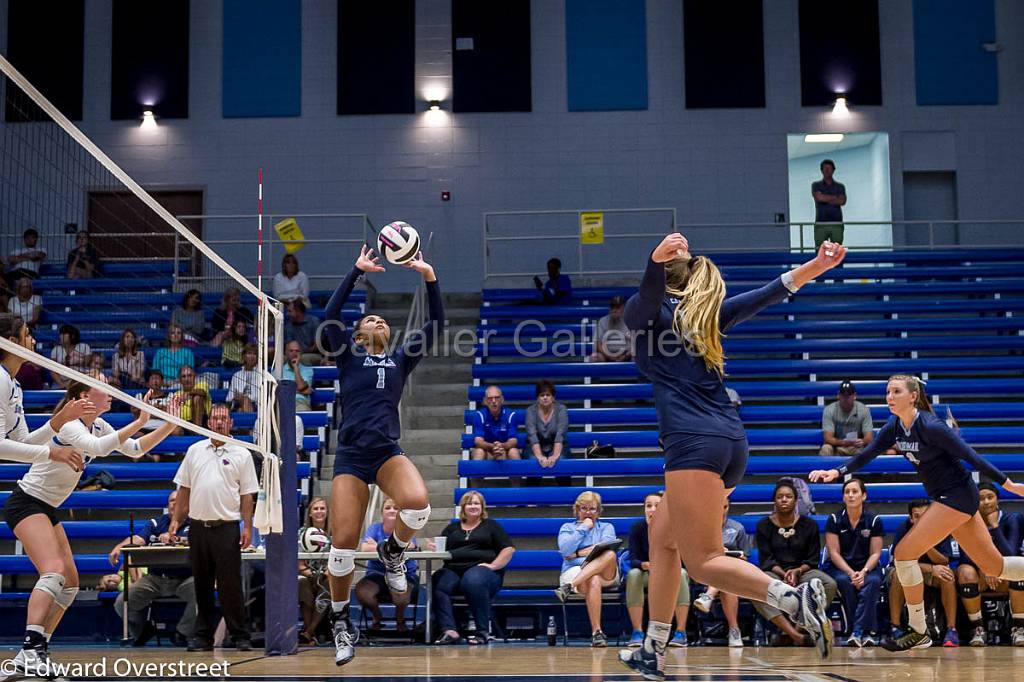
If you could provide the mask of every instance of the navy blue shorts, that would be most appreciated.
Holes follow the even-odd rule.
[[[973,479],[969,479],[956,486],[929,493],[929,497],[934,501],[972,516],[979,511],[979,490]]]
[[[704,470],[716,473],[721,477],[727,489],[736,487],[744,475],[749,454],[748,443],[746,437],[736,440],[718,436],[699,434],[677,434],[669,438],[664,447],[665,471],[684,470]]]
[[[376,453],[369,453],[338,450],[334,459],[333,472],[334,478],[345,473],[356,477],[369,485],[375,483],[377,474],[384,463],[393,457],[405,454],[397,445],[394,449]]]

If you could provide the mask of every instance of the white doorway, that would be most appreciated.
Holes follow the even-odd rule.
[[[834,179],[846,187],[847,201],[843,209],[843,218],[846,223],[844,244],[851,247],[866,248],[891,248],[893,243],[891,220],[892,214],[889,163],[889,137],[885,132],[834,134],[822,142],[812,134],[804,133],[787,135],[789,186],[789,210],[791,223],[806,223],[801,227],[791,227],[791,248],[814,246],[813,226],[815,209],[810,187],[812,183],[821,179],[820,162],[827,158],[835,163]],[[852,225],[848,223],[868,223],[860,225]]]

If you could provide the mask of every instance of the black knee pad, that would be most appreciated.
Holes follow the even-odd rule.
[[[980,594],[979,585],[976,583],[962,583],[958,585],[957,589],[961,597],[970,598],[978,597]]]
[[[1010,581],[1009,584],[1009,589],[1016,591],[1024,591],[1024,581]]]

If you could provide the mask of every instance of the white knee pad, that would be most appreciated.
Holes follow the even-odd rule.
[[[64,576],[58,573],[43,573],[39,578],[33,589],[37,589],[45,592],[51,596],[55,601],[59,600],[61,593],[64,588],[65,579]]]
[[[344,577],[352,573],[355,567],[355,555],[356,551],[353,549],[340,549],[332,546],[329,553],[329,559],[328,570],[331,575],[337,577]]]
[[[923,583],[923,575],[917,560],[895,560],[895,569],[901,584],[904,588],[915,586]]]
[[[426,525],[429,520],[431,509],[429,503],[425,508],[416,510],[410,510],[404,509],[400,511],[399,515],[404,524],[411,529],[416,530],[420,530]]]
[[[61,591],[59,596],[55,597],[55,601],[60,608],[67,610],[72,605],[79,590],[79,587],[75,586],[76,587],[64,587]]]

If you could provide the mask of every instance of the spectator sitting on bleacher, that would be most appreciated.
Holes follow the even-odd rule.
[[[539,277],[534,276],[534,283],[539,292],[540,302],[554,305],[568,303],[572,295],[572,287],[570,277],[560,273],[561,261],[557,258],[552,258],[547,261],[548,280],[545,284]]]
[[[228,369],[242,366],[242,355],[244,347],[249,341],[249,329],[247,323],[241,319],[237,319],[233,324],[229,333],[222,335],[218,334],[213,343],[222,347],[221,366]]]
[[[574,506],[575,520],[561,525],[557,539],[558,549],[563,558],[558,588],[554,592],[563,603],[573,592],[584,595],[592,632],[591,647],[607,647],[607,638],[601,627],[602,588],[618,585],[619,579],[617,558],[614,549],[606,548],[593,559],[588,560],[589,556],[599,544],[616,541],[616,534],[613,525],[599,520],[602,509],[601,497],[597,492],[585,491],[577,497]]]
[[[133,646],[142,646],[156,632],[146,617],[151,603],[154,599],[175,596],[185,602],[184,612],[177,624],[176,631],[172,640],[176,646],[185,646],[194,633],[197,612],[194,582],[189,567],[151,567],[148,573],[140,578],[132,577],[129,598],[130,609],[128,615],[129,634],[133,641]],[[141,535],[131,535],[120,542],[110,551],[109,560],[112,566],[117,566],[121,559],[121,549],[127,545],[142,546],[154,544],[170,545],[169,528],[178,495],[176,490],[170,493],[167,500],[167,513],[150,520]],[[123,591],[115,600],[114,607],[119,617],[123,617],[124,597]],[[187,536],[190,521],[187,517],[178,531],[178,536]]]
[[[85,230],[79,230],[76,234],[76,246],[67,253],[67,275],[68,279],[91,278],[102,275],[102,266],[99,255],[95,248],[91,243],[89,233]]]
[[[329,599],[329,590],[327,574],[327,563],[324,559],[308,560],[299,559],[298,564],[298,594],[303,627],[299,634],[299,644],[305,646],[317,646],[316,632],[323,618],[328,613],[329,608],[320,609],[317,599],[323,595]],[[331,530],[328,502],[325,498],[318,496],[310,500],[303,525],[299,530],[300,550],[303,537],[310,528],[320,530],[325,551],[330,546]]]
[[[390,589],[385,579],[385,568],[380,560],[372,560],[367,563],[365,576],[355,584],[355,595],[360,604],[371,612],[373,619],[370,628],[377,631],[381,628],[382,614],[379,604],[390,602],[394,605],[397,632],[406,632],[405,611],[408,604],[418,598],[419,590],[418,563],[411,559],[405,562],[407,579],[409,587],[405,592],[396,592]],[[379,544],[387,541],[394,531],[400,509],[392,498],[385,497],[380,507],[381,521],[373,524],[367,529],[360,548],[364,552],[376,552]],[[418,548],[414,537],[409,543],[409,550],[414,551]]]
[[[623,316],[625,305],[625,297],[617,295],[610,300],[609,313],[601,317],[597,322],[594,340],[594,351],[589,357],[590,362],[615,362],[628,361],[632,359],[632,334],[625,322]]]
[[[179,378],[180,389],[173,395],[181,395],[183,400],[181,405],[180,418],[198,426],[203,426],[212,406],[211,398],[208,385],[202,381],[197,381],[195,370],[189,366],[183,366],[180,371]]]
[[[257,347],[253,344],[247,344],[242,353],[242,368],[232,375],[226,400],[231,406],[232,411],[249,412],[255,411],[255,405],[258,400],[258,394],[260,382],[260,375],[256,367],[258,356]]]
[[[312,410],[311,399],[313,392],[313,368],[301,363],[301,347],[298,342],[293,341],[286,344],[285,350],[286,354],[286,363],[282,372],[282,378],[296,382],[296,411],[308,411]]]
[[[301,300],[308,307],[310,303],[309,295],[310,287],[307,275],[300,270],[298,261],[296,256],[292,254],[287,254],[282,257],[281,271],[273,276],[272,297],[284,302],[290,302],[296,300]]]
[[[56,362],[80,372],[88,372],[91,354],[90,346],[80,341],[80,332],[74,325],[64,324],[59,327],[59,343],[51,350],[50,358]],[[71,380],[59,374],[52,374],[53,382],[63,389],[67,388]]]
[[[648,534],[648,528],[663,495],[660,491],[646,495],[644,502],[644,518],[636,522],[631,528],[628,541],[630,568],[626,578],[626,604],[632,627],[632,635],[627,646],[638,647],[642,645],[644,637],[642,621],[645,593],[648,583],[651,557]],[[688,575],[684,567],[680,567],[682,576],[675,607],[676,633],[669,642],[669,646],[684,647],[688,645],[686,630],[690,601],[690,585]]]
[[[191,350],[183,346],[183,329],[178,325],[173,323],[168,326],[167,337],[167,347],[158,349],[153,360],[152,367],[160,372],[166,382],[173,383],[180,374],[182,368],[187,366],[191,368],[195,367],[195,358]]]
[[[963,603],[971,624],[972,632],[971,647],[982,647],[987,645],[985,627],[982,619],[981,594],[982,590],[1008,594],[1012,619],[1011,642],[1014,646],[1024,646],[1024,589],[1024,583],[1002,581],[998,578],[982,574],[973,560],[962,549],[957,574]],[[979,512],[996,547],[1002,556],[1020,556],[1021,544],[1024,533],[1024,520],[1019,513],[999,510],[998,489],[993,483],[986,482],[979,484]]]
[[[207,340],[210,335],[206,324],[204,311],[202,307],[202,296],[200,291],[196,289],[190,289],[184,294],[181,305],[172,312],[171,322],[181,327],[184,333],[197,342]]]
[[[89,357],[88,374],[96,378],[103,378],[109,383],[110,378],[109,373],[106,369],[105,359],[103,353],[96,351],[92,351]]]
[[[284,324],[284,336],[286,343],[294,341],[299,343],[302,352],[301,359],[302,363],[311,366],[322,365],[323,358],[317,346],[317,331],[321,321],[314,316],[307,315],[305,303],[300,299],[295,299],[288,305],[288,317]]]
[[[956,629],[957,603],[956,575],[949,565],[953,555],[951,536],[947,536],[943,541],[921,556],[918,562],[925,586],[939,589],[947,626],[943,643],[944,647],[959,647],[959,637]],[[900,626],[902,613],[906,600],[904,591],[894,568],[889,574],[889,611],[893,639],[899,638],[904,632]],[[908,503],[908,517],[896,532],[892,546],[895,547],[923,515],[932,502],[928,499],[916,499]]]
[[[235,320],[240,319],[245,320],[251,327],[254,322],[253,312],[241,305],[241,291],[235,287],[228,287],[224,293],[222,303],[214,310],[211,327],[214,335],[230,332]]]
[[[440,535],[446,539],[445,549],[451,556],[433,576],[434,613],[442,634],[436,644],[455,644],[461,637],[456,627],[451,596],[457,593],[464,595],[478,630],[467,638],[470,644],[486,644],[490,637],[491,602],[502,586],[505,569],[516,550],[501,524],[495,520],[487,518],[486,501],[483,495],[476,491],[467,491],[461,498],[458,505],[458,518],[443,529]]]
[[[32,279],[23,277],[17,280],[15,296],[9,299],[7,306],[8,312],[22,318],[29,327],[36,327],[42,310],[42,298],[34,293]]]
[[[13,288],[14,283],[23,278],[34,279],[38,277],[41,265],[46,257],[46,252],[38,247],[39,233],[35,228],[28,228],[23,233],[23,247],[12,251],[9,255],[7,278]]]
[[[770,576],[781,580],[794,587],[816,578],[822,581],[828,603],[834,599],[837,591],[836,583],[830,576],[818,569],[821,550],[820,539],[817,522],[799,513],[797,492],[791,480],[787,478],[777,482],[774,489],[772,514],[760,520],[757,525],[756,538],[760,567]],[[806,634],[796,629],[787,616],[780,610],[762,602],[754,601],[753,605],[760,615],[775,625],[795,645],[810,646],[814,643]]]
[[[837,392],[837,400],[824,409],[822,418],[823,442],[819,454],[827,456],[836,455],[852,456],[858,453],[873,440],[873,424],[870,410],[862,403],[856,400],[857,395],[854,384],[849,381],[842,381]]]
[[[722,608],[728,627],[728,646],[734,648],[740,648],[744,646],[738,618],[739,599],[736,595],[722,591],[715,587],[709,585],[705,591],[694,602],[694,607],[708,614],[712,609],[715,598],[720,596]],[[745,559],[750,545],[749,539],[742,525],[738,522],[729,518],[729,502],[726,498],[723,510],[722,539],[724,548],[739,557]]]
[[[846,642],[847,646],[874,646],[877,642],[877,604],[882,578],[880,562],[884,532],[881,519],[866,508],[867,490],[862,480],[853,477],[843,484],[844,509],[830,515],[826,523],[825,536],[828,557],[823,568],[836,582],[848,617],[852,622],[851,633]]]
[[[29,362],[24,362],[15,377],[20,385],[23,391],[34,390],[43,390],[45,387],[45,379],[46,373],[36,364]]]
[[[474,446],[471,452],[471,458],[475,460],[490,459],[510,459],[517,460],[521,459],[518,444],[516,423],[517,415],[516,411],[504,407],[504,398],[501,390],[498,386],[492,385],[485,390],[485,408],[477,410],[473,419]]]
[[[125,329],[122,334],[112,358],[112,373],[111,384],[124,389],[134,389],[141,388],[146,382],[146,363],[145,356],[138,343],[138,337],[132,329]]]
[[[536,384],[536,401],[527,410],[525,425],[528,443],[532,453],[542,468],[554,467],[560,457],[570,457],[567,438],[568,426],[568,416],[566,406],[555,401],[556,388],[549,380],[542,380]]]

